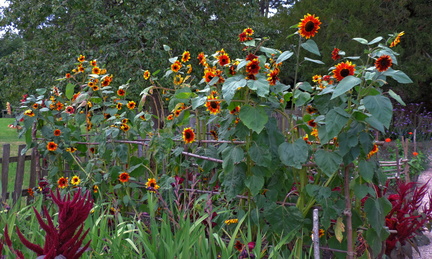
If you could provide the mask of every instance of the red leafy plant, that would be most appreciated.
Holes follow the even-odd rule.
[[[397,184],[397,193],[388,196],[388,200],[392,203],[392,208],[385,218],[386,226],[391,230],[396,230],[396,233],[391,233],[389,237],[386,240],[386,248],[385,253],[392,258],[405,258],[405,256],[412,257],[412,247],[417,247],[413,238],[417,235],[420,235],[423,229],[432,219],[432,194],[428,192],[428,184],[419,185],[414,182],[405,183],[400,180]],[[422,203],[425,196],[427,201],[428,202]]]
[[[87,218],[93,206],[93,201],[88,190],[84,194],[78,190],[71,199],[70,193],[62,197],[58,189],[55,195],[51,190],[51,195],[53,202],[59,207],[58,222],[58,227],[56,227],[45,206],[43,209],[43,214],[46,215],[46,223],[43,219],[40,213],[34,208],[35,215],[42,229],[46,232],[45,243],[43,247],[28,241],[21,232],[17,226],[16,230],[19,238],[24,245],[31,250],[37,253],[38,256],[43,256],[44,259],[64,258],[71,259],[79,258],[87,249],[90,245],[90,241],[83,247],[81,247],[83,241],[87,234],[89,229],[83,233],[84,226],[84,222]],[[19,251],[13,249],[6,224],[5,231],[5,240],[7,245],[14,254],[19,258],[24,258],[23,254]]]

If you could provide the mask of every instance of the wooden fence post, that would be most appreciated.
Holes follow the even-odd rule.
[[[15,203],[21,195],[22,193],[23,182],[25,167],[25,152],[23,155],[22,152],[26,146],[27,145],[20,145],[18,149],[17,165],[16,170],[15,183],[14,190],[12,194],[13,202]]]
[[[10,144],[4,144],[3,147],[3,154],[1,163],[2,165],[1,185],[1,200],[4,201],[7,199],[6,194],[7,196],[8,180],[9,163],[10,151]]]

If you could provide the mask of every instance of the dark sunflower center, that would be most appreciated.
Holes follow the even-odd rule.
[[[190,132],[185,132],[185,137],[186,139],[190,139],[191,137],[191,136]]]
[[[150,183],[150,187],[154,187],[153,188],[155,187],[155,183]]]
[[[343,77],[344,77],[348,76],[350,72],[349,73],[349,69],[343,69],[340,71],[340,75]]]
[[[210,102],[210,104],[211,108],[216,109],[217,109],[218,105],[216,102]]]
[[[381,66],[383,67],[387,67],[391,64],[390,63],[388,59],[382,59],[380,63]]]
[[[304,29],[305,27],[305,31],[310,32],[314,29],[315,25],[312,21],[309,21],[305,24]]]

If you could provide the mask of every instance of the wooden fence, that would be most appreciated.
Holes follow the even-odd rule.
[[[40,159],[35,149],[32,150],[30,155],[22,154],[22,151],[25,149],[26,145],[19,145],[18,150],[18,156],[11,156],[11,144],[4,144],[2,148],[3,148],[3,154],[0,159],[1,169],[2,167],[1,175],[0,202],[5,202],[11,195],[14,202],[21,196],[27,196],[28,193],[27,188],[35,188],[38,178],[43,177],[40,175],[40,170],[38,170],[39,161]],[[11,163],[16,163],[16,169],[12,182],[14,179],[14,187],[11,193],[8,192],[9,179],[12,173],[9,169]],[[24,184],[24,177],[26,170],[26,166],[25,168],[26,161],[30,161],[29,176],[29,180],[28,184]],[[24,189],[23,189],[24,186],[28,187]]]

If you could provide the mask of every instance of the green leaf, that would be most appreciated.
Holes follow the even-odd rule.
[[[223,150],[222,155],[223,161],[222,166],[225,171],[226,172],[230,172],[234,169],[234,165],[244,159],[244,152],[242,148],[238,146],[234,146],[236,147],[230,147]]]
[[[354,38],[352,39],[362,44],[367,45],[368,43],[368,41],[366,39],[362,38]]]
[[[338,83],[335,90],[332,95],[332,98],[330,99],[333,99],[345,93],[350,90],[357,85],[358,85],[361,83],[361,79],[354,76],[348,76]]]
[[[204,96],[202,97],[196,97],[191,100],[192,104],[192,109],[196,109],[196,108],[201,106],[205,104],[207,99],[208,98]]]
[[[246,170],[246,165],[243,163],[239,163],[241,164],[236,165],[232,171],[230,172],[226,172],[222,183],[222,187],[224,187],[225,192],[228,198],[232,199],[233,198],[234,198],[243,191],[244,187],[244,183],[246,176],[245,174]]]
[[[399,70],[394,70],[390,68],[387,71],[383,72],[383,75],[392,77],[395,80],[400,83],[405,84],[413,83],[413,81],[403,72]]]
[[[363,179],[368,182],[372,182],[374,174],[375,169],[372,161],[361,160],[359,163],[359,172]]]
[[[264,177],[255,175],[253,175],[245,179],[245,182],[244,182],[247,188],[249,188],[250,191],[252,196],[254,196],[258,194],[264,185]]]
[[[316,151],[315,156],[315,161],[318,166],[326,175],[330,177],[333,173],[339,170],[340,166],[342,163],[342,158],[338,153],[321,149],[320,149]]]
[[[223,97],[227,103],[228,104],[230,103],[238,87],[239,88],[246,86],[247,82],[247,80],[242,75],[238,75],[229,78],[225,81],[222,87],[222,93]]]
[[[377,43],[383,39],[383,37],[381,36],[379,36],[377,37],[368,43],[368,45],[371,45]]]
[[[248,80],[247,83],[248,88],[252,90],[256,91],[257,95],[261,97],[266,97],[269,93],[269,82],[263,77],[261,77],[256,80]]]
[[[284,51],[278,58],[276,61],[277,64],[282,62],[290,58],[294,53],[290,51]]]
[[[312,59],[305,57],[304,56],[304,60],[319,64],[325,64],[325,63],[319,60]]]
[[[317,45],[314,40],[310,39],[305,42],[301,44],[301,47],[310,52],[316,55],[320,56],[320,52]]]
[[[324,137],[320,137],[322,142],[327,142],[331,139],[337,136],[344,126],[345,126],[349,119],[349,114],[345,112],[342,108],[336,107],[328,112],[325,120],[326,124],[325,127],[326,133]]]
[[[174,98],[181,99],[189,99],[192,95],[192,93],[189,87],[185,87],[183,88],[182,88],[176,91]]]
[[[363,184],[356,184],[354,187],[354,193],[357,199],[361,200],[362,199],[368,195],[368,194],[373,195],[375,194],[375,192],[373,188],[367,185]]]
[[[306,162],[308,158],[308,151],[309,147],[303,139],[297,139],[294,143],[290,143],[286,142],[282,143],[278,148],[279,157],[283,164],[294,167],[298,169],[302,169],[302,164]]]
[[[260,52],[261,51],[265,53],[272,54],[278,54],[281,52],[277,50],[272,48],[269,48],[261,46],[260,48]]]
[[[369,117],[364,120],[373,128],[383,133],[385,132],[385,130],[384,126],[379,120],[372,116]]]
[[[252,160],[258,165],[267,167],[271,167],[271,155],[268,151],[268,149],[263,148],[259,146],[256,144],[254,144],[249,150],[249,155]]]
[[[389,93],[390,96],[394,99],[400,104],[404,106],[406,106],[406,105],[399,95],[394,92],[394,91],[390,89],[388,93]]]
[[[386,197],[382,197],[377,199],[372,198],[368,198],[365,203],[364,208],[365,214],[371,227],[379,234],[380,234],[385,225],[385,217],[391,209],[392,207],[391,203],[390,203]]]
[[[268,120],[268,116],[266,112],[264,107],[260,106],[253,107],[249,105],[244,105],[241,109],[239,116],[244,125],[248,128],[258,133],[260,133],[263,129]]]
[[[302,106],[304,105],[310,100],[311,96],[308,92],[299,91],[295,91],[294,98],[295,98],[294,102],[295,101],[296,106]]]
[[[388,129],[391,122],[393,111],[393,107],[391,102],[390,99],[385,96],[380,95],[377,95],[373,96],[367,96],[363,99],[363,103],[367,110],[379,121]]]
[[[73,98],[75,85],[74,85],[70,83],[69,82],[66,86],[65,92],[65,96],[69,99],[72,99]]]
[[[115,149],[116,150],[116,154],[118,158],[122,161],[127,161],[129,155],[128,152],[128,146],[125,144],[118,144]]]
[[[169,46],[164,44],[163,47],[165,51],[170,51],[171,49]]]

